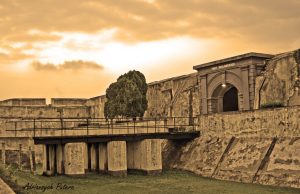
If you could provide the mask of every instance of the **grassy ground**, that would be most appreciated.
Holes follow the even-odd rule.
[[[28,172],[23,172],[9,168],[1,172],[1,174],[6,176],[10,174],[11,179],[17,182],[18,185],[23,186],[28,184],[52,187],[52,189],[47,189],[43,192],[43,189],[27,189],[29,190],[22,189],[22,193],[60,193],[84,194],[85,193],[92,194],[97,193],[101,194],[110,193],[119,194],[128,193],[133,194],[135,193],[140,194],[153,193],[158,194],[160,193],[167,194],[201,193],[206,194],[296,194],[300,194],[300,189],[295,189],[274,187],[251,184],[247,184],[216,180],[202,177],[187,172],[175,171],[164,171],[161,175],[153,176],[146,176],[137,174],[133,175],[129,175],[125,178],[119,178],[106,175],[91,174],[81,177],[73,177],[61,176],[47,177],[39,175],[34,175]],[[70,189],[61,189],[65,183]],[[59,188],[56,187],[60,184]]]

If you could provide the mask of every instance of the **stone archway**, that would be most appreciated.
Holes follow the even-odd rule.
[[[238,103],[238,91],[235,87],[231,87],[228,91],[226,91],[223,97],[223,112],[234,111],[235,111],[239,110]]]
[[[237,111],[240,109],[240,105],[242,102],[242,94],[238,92],[240,91],[233,85],[228,83],[226,84],[220,84],[220,85],[216,87],[209,100],[208,107],[209,113],[225,112],[230,111]]]

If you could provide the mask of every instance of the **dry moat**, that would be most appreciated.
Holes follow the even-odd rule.
[[[32,175],[31,173],[22,171],[14,170],[11,168],[7,168],[3,174],[10,177],[13,182],[17,182],[19,189],[22,193],[70,193],[74,194],[95,193],[103,194],[110,193],[131,193],[176,193],[180,194],[187,193],[213,194],[217,193],[228,194],[238,194],[242,193],[247,194],[294,194],[299,193],[299,189],[287,188],[282,188],[271,186],[266,186],[255,184],[249,184],[218,180],[201,177],[189,172],[179,171],[163,171],[162,174],[154,176],[146,176],[139,174],[129,174],[126,178],[114,177],[107,175],[99,175],[95,173],[88,174],[84,176],[80,177],[59,176],[47,177],[39,175]]]

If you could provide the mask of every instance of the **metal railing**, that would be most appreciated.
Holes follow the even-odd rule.
[[[13,137],[30,137],[69,136],[80,136],[103,135],[115,135],[138,134],[163,133],[176,133],[196,131],[197,121],[197,117],[157,117],[155,118],[129,119],[125,118],[119,119],[93,118],[34,118],[18,119],[6,120],[5,124],[6,132],[6,136]]]

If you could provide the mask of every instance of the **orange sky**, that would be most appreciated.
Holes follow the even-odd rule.
[[[121,74],[133,69],[139,70],[144,73],[148,82],[193,72],[192,66],[213,60],[253,51],[273,54],[296,49],[300,47],[300,0],[253,0],[249,1],[231,0],[128,0],[27,0],[0,0],[0,99],[30,97],[81,97],[86,98],[104,94],[107,87],[112,82]]]

